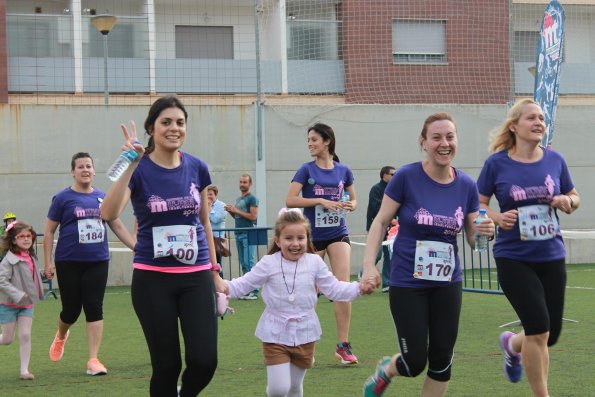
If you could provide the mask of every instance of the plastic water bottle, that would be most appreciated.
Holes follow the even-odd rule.
[[[476,232],[475,239],[475,246],[474,250],[477,252],[486,252],[488,248],[488,237],[480,234]],[[487,213],[486,209],[479,209],[479,215],[474,222],[477,224],[481,224],[483,219],[488,219]]]
[[[138,158],[138,154],[133,149],[128,151],[123,151],[120,155],[108,170],[106,176],[113,182],[117,181],[134,161]]]
[[[347,191],[343,191],[343,193],[341,197],[341,203],[350,202],[350,196],[348,192]],[[349,211],[345,209],[341,209],[341,214],[344,216],[346,216],[348,212]]]

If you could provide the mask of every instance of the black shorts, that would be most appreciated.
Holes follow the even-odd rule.
[[[313,242],[314,247],[317,252],[326,250],[328,246],[334,243],[339,242],[344,242],[350,245],[350,240],[348,235],[343,235],[336,238],[328,240],[324,240],[314,241]]]
[[[526,335],[537,335],[550,332],[548,343],[551,346],[556,342],[561,332],[565,290],[566,286],[566,271],[564,259],[548,262],[537,263],[520,261],[500,257],[495,259],[498,271],[498,279],[504,293],[514,309],[522,324]]]

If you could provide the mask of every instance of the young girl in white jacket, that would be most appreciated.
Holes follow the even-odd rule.
[[[325,296],[334,301],[350,302],[361,295],[362,288],[359,282],[341,282],[328,269],[324,261],[314,251],[311,240],[310,224],[299,211],[290,210],[281,213],[275,225],[274,240],[268,253],[244,276],[227,282],[229,296],[235,299],[257,288],[262,288],[262,297],[266,307],[258,323],[255,334],[263,343],[264,362],[267,368],[267,396],[299,397],[303,396],[303,382],[307,369],[313,367],[315,344],[322,334],[319,320],[315,310],[317,299],[317,287]]]

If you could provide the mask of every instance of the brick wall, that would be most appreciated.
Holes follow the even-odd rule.
[[[343,23],[342,39],[345,70],[345,95],[348,103],[429,103],[500,104],[508,102],[510,89],[508,35],[508,0],[380,0],[374,1],[344,0],[339,8],[339,16]],[[403,65],[393,64],[392,53],[392,22],[394,18],[405,19],[433,19],[446,20],[446,42],[447,64],[437,65]]]
[[[8,77],[7,54],[6,20],[6,5],[5,0],[0,0],[0,103],[8,103]]]

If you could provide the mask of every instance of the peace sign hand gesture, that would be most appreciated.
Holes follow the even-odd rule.
[[[128,151],[132,150],[136,152],[138,156],[137,162],[144,154],[145,150],[144,148],[138,139],[137,134],[136,128],[136,124],[134,120],[130,120],[130,134],[128,129],[124,123],[120,125],[126,142],[122,147],[122,151]]]

